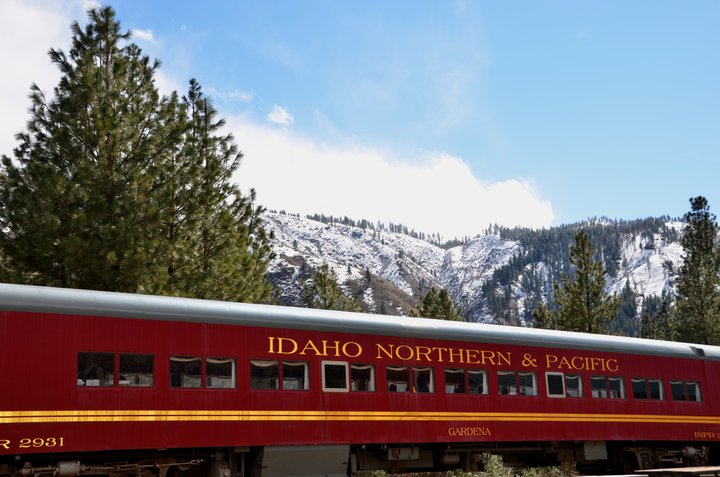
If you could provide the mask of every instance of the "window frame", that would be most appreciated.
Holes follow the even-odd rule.
[[[155,356],[151,353],[134,353],[122,352],[118,354],[118,386],[126,388],[151,388],[155,387]],[[123,369],[123,357],[149,357],[151,368],[149,375],[150,375],[150,384],[139,384],[138,382],[141,373],[137,372],[128,372]],[[132,383],[130,379],[121,380],[122,375],[126,377],[134,374],[136,383]],[[127,381],[127,383],[123,383],[123,381]]]
[[[445,382],[445,394],[468,394],[468,370],[464,368],[443,368],[443,374]],[[461,374],[460,379],[448,380],[448,374]],[[460,390],[458,390],[458,382]]]
[[[204,362],[205,376],[203,382],[205,389],[218,390],[233,390],[237,389],[237,361],[235,357],[212,356],[204,358]],[[225,361],[232,364],[230,377],[231,381],[231,387],[212,385],[211,380],[212,377],[223,378],[223,376],[215,376],[210,374],[209,367],[210,364],[224,364],[219,361]],[[212,362],[217,361],[219,362]]]
[[[387,391],[393,393],[411,393],[412,380],[410,366],[406,365],[387,365],[385,368],[386,372],[385,372],[387,388]],[[403,382],[396,378],[391,379],[390,372],[403,373],[404,377]],[[397,387],[399,383],[405,386],[405,388],[401,390]],[[396,387],[396,389],[391,389],[392,385]]]
[[[553,399],[566,398],[575,399],[584,397],[582,374],[574,373],[571,374],[560,371],[546,371],[545,375],[546,395],[547,397]],[[550,384],[549,380],[550,376],[560,376],[562,384],[562,395],[550,392]],[[569,386],[570,382],[577,380],[577,387]],[[573,396],[570,392],[577,388],[578,394]]]
[[[467,369],[467,394],[480,395],[489,395],[490,390],[489,385],[488,371],[485,369]],[[473,392],[473,386],[471,385],[473,382],[477,382],[477,380],[471,380],[470,375],[478,375],[482,376],[482,388],[481,392]]]
[[[280,389],[284,391],[306,391],[310,390],[310,362],[299,360],[281,360],[280,373],[281,378],[280,381]],[[302,378],[290,377],[287,376],[290,367],[302,367],[303,371],[302,374]],[[302,383],[302,386],[294,387],[290,386],[289,383],[294,382],[296,379],[298,383]]]
[[[686,380],[680,379],[672,380],[671,378],[670,383],[671,391],[670,395],[673,402],[702,403],[703,399],[702,388],[700,380]],[[676,395],[674,386],[678,384],[682,385],[683,399],[676,399]],[[691,393],[689,392],[690,386],[694,387],[695,391],[694,395],[696,399],[690,399]]]
[[[249,359],[250,369],[250,391],[275,391],[280,390],[280,360],[272,359]],[[276,367],[276,371],[273,377],[261,377],[253,376],[253,367],[260,369]],[[274,386],[268,387],[256,387],[253,383],[264,383],[266,382],[272,384],[274,380]]]
[[[351,361],[349,372],[350,388],[350,392],[376,392],[376,380],[375,365],[366,363],[352,363]],[[369,380],[367,380],[367,385],[368,389],[355,389],[354,386],[357,379],[353,379],[353,370],[360,371],[369,370],[370,376]]]
[[[566,391],[565,373],[556,371],[547,371],[545,374],[546,394],[548,398],[565,398],[567,390]],[[562,387],[561,394],[555,393],[551,393],[550,379],[551,375],[553,377],[559,377],[561,386]]]
[[[430,366],[422,367],[411,367],[412,383],[412,392],[420,394],[431,394],[435,393],[435,388],[434,367]],[[421,390],[419,386],[423,386],[428,390]],[[428,382],[424,382],[426,378]]]
[[[169,387],[172,389],[183,389],[187,390],[192,389],[203,389],[204,369],[203,360],[202,356],[179,354],[178,355],[169,355]],[[185,372],[179,373],[180,379],[180,385],[173,385],[173,378],[177,373],[173,373],[173,362],[178,363],[189,363],[199,361],[199,375],[189,373]],[[188,376],[188,383],[193,385],[183,385],[183,376]],[[197,385],[194,385],[196,379],[197,379]],[[193,381],[189,379],[193,377]]]
[[[117,374],[118,360],[115,352],[95,351],[78,351],[76,365],[76,386],[84,388],[96,388],[101,389],[115,386],[117,382],[116,378]],[[112,363],[110,373],[106,372],[106,367],[101,367],[96,358],[98,356],[102,356],[106,361],[109,357]],[[83,371],[86,377],[80,378],[80,364],[87,359],[81,360],[81,356],[85,358],[92,355],[94,357],[91,362],[86,365]],[[87,376],[91,370],[101,371],[104,377],[88,379]],[[88,380],[93,383],[88,384]],[[96,380],[98,384],[94,384]]]
[[[533,371],[525,371],[497,370],[498,386],[498,395],[505,396],[539,397],[539,390],[537,377],[537,373]],[[513,376],[513,385],[501,384],[501,376],[506,377]],[[532,386],[523,385],[523,379],[528,377],[530,377],[532,381]],[[507,387],[508,393],[503,393],[503,387]],[[532,391],[529,393],[523,391],[528,389]],[[503,379],[503,381],[509,382],[509,379]],[[512,392],[513,388],[515,392]]]
[[[604,399],[623,400],[627,399],[627,392],[624,377],[617,375],[590,375],[590,380],[591,398],[596,399]],[[613,390],[611,386],[612,381],[620,384],[619,388],[620,392],[620,396],[613,396]],[[593,380],[597,380],[602,378],[604,385],[603,389],[595,389],[593,386]],[[595,395],[595,391],[598,391],[598,396]],[[602,391],[605,395],[600,395]]]
[[[325,392],[348,393],[351,387],[349,369],[349,363],[346,361],[322,360],[321,363],[321,368],[322,372],[321,375],[322,391]],[[326,370],[326,366],[340,366],[344,367],[344,379],[345,387],[328,387],[326,381],[327,375]]]

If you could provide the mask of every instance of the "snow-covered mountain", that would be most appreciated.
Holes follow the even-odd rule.
[[[546,293],[551,289],[551,265],[541,260],[525,260],[523,269],[500,287],[493,276],[496,271],[522,256],[529,257],[533,253],[518,241],[506,240],[497,235],[485,235],[453,248],[445,249],[429,242],[403,234],[336,223],[324,223],[285,213],[267,212],[264,216],[266,229],[274,232],[276,257],[270,265],[269,275],[279,292],[277,299],[280,304],[300,305],[302,297],[302,280],[311,276],[314,269],[325,263],[332,267],[344,291],[360,300],[367,311],[406,315],[417,306],[421,297],[433,286],[447,288],[457,305],[461,306],[469,321],[526,323],[530,310],[526,309],[539,288]],[[624,233],[613,239],[620,245],[615,273],[608,279],[608,292],[620,294],[627,285],[637,294],[638,312],[645,297],[661,295],[674,287],[675,274],[682,262],[682,247],[677,239],[670,239],[659,230],[654,233]],[[489,304],[488,295],[503,294],[511,310],[502,317]],[[666,228],[680,230],[682,224],[667,222]],[[482,288],[490,285],[494,287],[491,294]],[[538,288],[538,279],[544,284]]]

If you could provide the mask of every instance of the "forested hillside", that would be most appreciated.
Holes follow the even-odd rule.
[[[399,224],[385,225],[363,220],[341,219],[319,215],[307,217],[271,212],[266,215],[267,227],[275,233],[277,257],[270,268],[271,278],[278,289],[280,303],[301,305],[297,283],[321,264],[328,263],[335,271],[345,291],[358,299],[367,311],[409,314],[431,287],[446,288],[468,320],[528,326],[532,321],[532,311],[543,301],[552,303],[553,284],[564,273],[568,273],[569,253],[576,232],[582,228],[588,233],[597,255],[608,271],[607,290],[622,297],[621,310],[614,326],[628,334],[636,334],[643,309],[655,313],[665,295],[673,288],[677,271],[682,261],[682,249],[679,242],[681,222],[665,217],[626,221],[599,219],[547,229],[506,228],[493,226],[477,237],[443,241],[437,234],[423,235]]]
[[[494,230],[502,239],[519,242],[523,251],[494,271],[492,278],[482,287],[482,293],[488,305],[490,314],[502,321],[515,323],[532,321],[532,311],[543,301],[552,301],[552,283],[559,280],[563,273],[569,273],[569,252],[577,232],[582,229],[588,234],[596,252],[596,260],[601,260],[608,274],[611,291],[620,295],[622,302],[621,310],[615,322],[616,330],[635,335],[639,314],[644,307],[651,313],[656,313],[664,295],[672,285],[672,279],[663,283],[662,290],[652,290],[649,294],[636,283],[627,278],[631,275],[629,252],[638,252],[649,259],[664,250],[667,244],[678,244],[680,239],[679,223],[666,217],[622,221],[604,218],[539,230],[498,227]],[[517,312],[516,295],[509,291],[514,285],[519,286],[524,292],[524,302],[521,312]],[[663,263],[670,277],[674,277],[675,270],[673,260],[669,259]]]

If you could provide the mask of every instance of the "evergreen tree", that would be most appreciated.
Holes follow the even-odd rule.
[[[532,314],[533,318],[533,327],[543,329],[551,329],[555,328],[554,315],[546,303],[540,303],[540,305],[534,310]]]
[[[637,299],[637,295],[630,286],[630,282],[628,280],[619,297],[619,306],[617,314],[609,330],[613,334],[618,334],[628,336],[637,336],[638,332]]]
[[[72,25],[72,46],[68,53],[52,49],[49,56],[63,74],[50,99],[35,84],[31,88],[31,116],[26,131],[19,134],[13,160],[3,155],[0,173],[0,249],[5,259],[5,279],[13,282],[92,289],[170,294],[243,301],[264,301],[270,296],[264,270],[271,255],[269,239],[260,222],[261,208],[253,206],[254,195],[244,196],[229,181],[241,158],[231,136],[216,135],[222,124],[194,81],[186,98],[160,96],[153,80],[160,63],[152,61],[123,33],[112,8],[90,9],[88,26]]]
[[[433,287],[422,299],[420,308],[411,311],[411,315],[418,317],[423,317],[447,320],[452,321],[465,321],[460,308],[455,307],[452,299],[447,289],[443,288],[439,290]]]
[[[674,341],[676,338],[674,331],[672,312],[668,299],[662,301],[660,308],[655,315],[648,309],[643,310],[640,327],[639,338]]]
[[[678,340],[707,344],[720,344],[720,245],[718,241],[718,227],[715,215],[711,213],[707,199],[701,196],[690,199],[691,211],[684,215],[685,225],[682,241],[684,251],[683,262],[677,283],[676,324]]]
[[[327,263],[318,268],[310,279],[304,280],[303,287],[303,298],[305,305],[309,308],[348,311],[362,311],[362,308],[356,300],[345,295],[341,290],[337,282],[337,276]]]
[[[189,181],[170,188],[174,194],[184,194],[183,199],[165,202],[166,208],[162,216],[164,220],[170,220],[179,234],[176,241],[169,237],[167,243],[171,245],[168,251],[168,274],[170,281],[166,290],[174,294],[189,294],[196,297],[257,302],[267,300],[271,287],[264,278],[267,261],[272,255],[270,244],[272,237],[267,235],[262,227],[261,215],[265,208],[254,206],[255,194],[253,189],[244,197],[232,181],[232,176],[239,166],[242,156],[231,135],[219,135],[218,131],[224,126],[224,119],[216,120],[217,113],[195,80],[191,80],[188,93],[183,102],[188,115],[188,125],[180,154],[182,169],[170,168],[181,177],[187,176]],[[177,253],[176,246],[183,250],[183,255]],[[179,214],[177,204],[182,207]]]
[[[575,242],[570,251],[570,263],[574,270],[573,276],[563,274],[561,285],[554,283],[554,297],[557,307],[556,311],[540,308],[536,311],[535,316],[539,318],[551,328],[569,331],[574,331],[603,334],[608,332],[608,326],[616,317],[619,307],[619,300],[613,296],[609,296],[605,290],[605,273],[601,261],[594,261],[594,250],[587,234],[581,230],[575,235]]]

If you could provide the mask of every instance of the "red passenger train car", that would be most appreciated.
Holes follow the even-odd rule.
[[[720,423],[720,347],[445,321],[187,299],[0,284],[0,476],[157,475],[269,476],[276,475],[345,475],[368,469],[403,470],[478,469],[484,453],[496,453],[519,465],[571,462],[600,469],[626,469],[708,464],[719,457]]]

